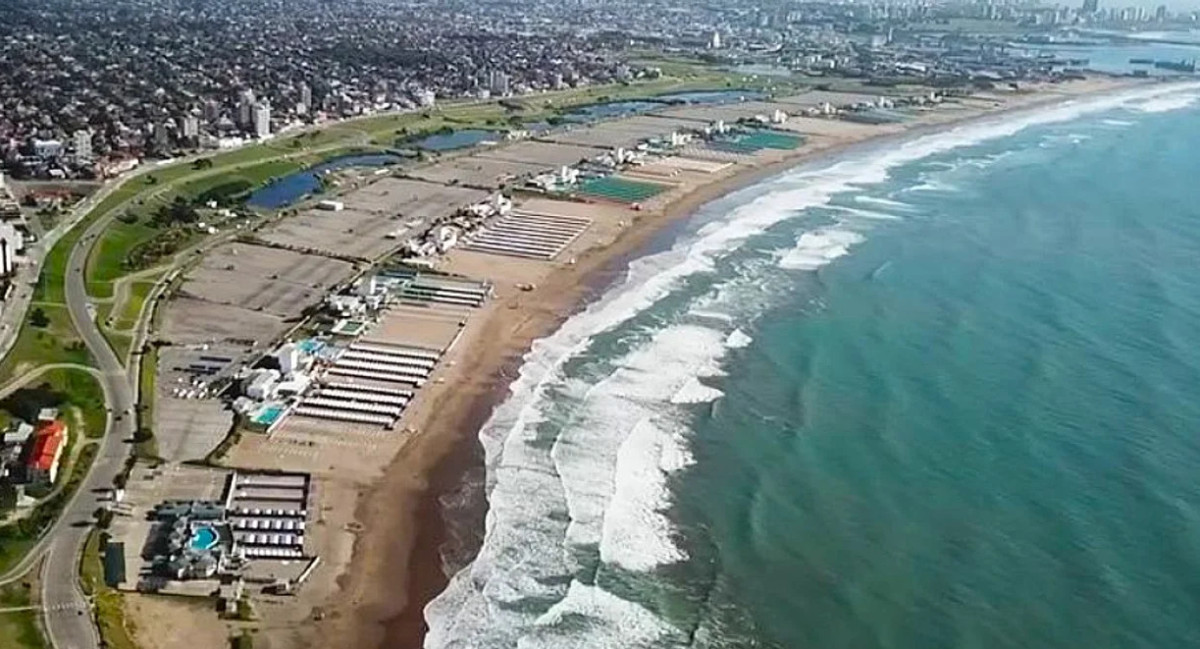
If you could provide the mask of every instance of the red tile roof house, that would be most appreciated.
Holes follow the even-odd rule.
[[[30,482],[37,482],[42,481],[52,484],[56,479],[59,466],[63,453],[67,445],[68,431],[66,424],[59,420],[39,421],[26,466]]]

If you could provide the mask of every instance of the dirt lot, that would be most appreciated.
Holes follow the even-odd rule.
[[[599,148],[575,146],[540,142],[525,141],[481,154],[478,157],[487,159],[516,162],[534,165],[549,169],[565,165],[573,165],[583,159],[595,157],[602,152]]]
[[[278,244],[373,260],[399,245],[403,239],[387,239],[386,235],[407,229],[406,224],[422,219],[448,215],[460,208],[487,198],[484,191],[405,179],[385,178],[361,188],[353,190],[339,197],[346,207],[340,211],[309,209],[285,219],[260,234],[265,240]]]
[[[602,123],[591,127],[576,129],[562,133],[552,134],[549,138],[558,143],[609,148],[621,147],[630,148],[647,139],[668,137],[672,131],[684,130],[677,124],[686,123],[680,120],[647,118],[633,119]],[[689,128],[694,129],[699,125],[693,122],[689,124]]]
[[[469,156],[441,162],[410,171],[409,175],[428,181],[446,184],[455,183],[462,185],[481,187],[498,188],[510,179],[526,175],[532,175],[551,170],[552,166],[503,161],[474,156]]]
[[[792,104],[753,101],[741,103],[715,106],[696,106],[672,109],[663,114],[669,117],[695,120],[707,123],[722,120],[729,122],[733,122],[743,118],[752,118],[757,115],[764,115],[769,116],[776,110],[781,110],[787,113],[796,111],[803,107]]]
[[[230,340],[256,341],[261,345],[281,334],[288,326],[280,316],[254,311],[231,305],[218,304],[194,297],[184,295],[173,298],[167,305],[161,337],[176,344],[190,344],[207,343]]]
[[[237,623],[224,622],[218,619],[213,601],[196,599],[128,593],[125,598],[126,611],[134,627],[134,637],[140,649],[227,649],[230,645],[229,639]]]
[[[350,277],[354,269],[350,263],[326,257],[240,243],[230,243],[213,250],[190,275],[181,290],[190,295],[212,302],[237,306],[254,311],[260,311],[285,317],[297,316],[306,306],[320,301],[331,286]]]

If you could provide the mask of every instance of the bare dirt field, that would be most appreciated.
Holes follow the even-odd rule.
[[[862,102],[875,101],[882,95],[890,95],[895,93],[886,92],[886,88],[881,90],[880,94],[873,94],[837,92],[814,90],[797,95],[775,99],[777,103],[792,104],[800,108],[818,107],[827,102],[835,107],[851,105]]]
[[[431,182],[446,184],[457,184],[465,186],[497,188],[513,179],[523,176],[532,175],[550,170],[551,166],[497,160],[474,156],[466,156],[411,170],[408,175]]]
[[[674,127],[678,120],[652,119],[648,121],[623,120],[616,122],[606,122],[593,126],[549,135],[548,139],[565,144],[611,148],[616,147],[631,148],[644,140],[655,138],[669,137],[672,131],[681,129]],[[693,123],[690,127],[694,128],[698,125]]]
[[[373,260],[398,246],[410,223],[451,214],[458,209],[486,198],[487,193],[481,190],[399,178],[383,178],[366,186],[350,191],[339,197],[346,209],[336,210],[307,209],[294,216],[283,219],[260,234],[265,240],[281,245]]]
[[[542,142],[525,141],[513,145],[481,153],[478,157],[488,159],[515,162],[529,164],[548,169],[564,165],[576,164],[582,160],[591,158],[601,153],[599,148],[575,146]]]
[[[160,336],[176,344],[196,344],[230,340],[251,341],[261,345],[282,333],[288,326],[280,316],[250,310],[236,306],[215,303],[185,294],[175,297],[168,303]]]
[[[768,102],[751,101],[742,103],[713,106],[696,106],[672,109],[663,114],[670,117],[695,120],[703,122],[713,122],[719,120],[730,122],[746,118],[752,118],[758,115],[770,116],[774,111],[779,110],[786,112],[797,110],[797,105]]]
[[[181,290],[187,294],[213,302],[237,306],[254,311],[260,311],[286,317],[298,315],[306,306],[320,301],[331,286],[350,277],[354,269],[350,263],[321,256],[241,243],[230,243],[213,250],[190,275]]]
[[[134,624],[134,637],[140,649],[228,649],[234,624],[221,621],[217,617],[212,600],[192,600],[176,597],[128,593],[125,598],[126,613]]]

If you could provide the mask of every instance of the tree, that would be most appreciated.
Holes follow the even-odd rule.
[[[7,512],[15,509],[17,501],[17,491],[14,485],[6,481],[0,482],[0,512]]]
[[[31,312],[30,321],[31,326],[39,328],[45,328],[49,326],[50,322],[49,318],[41,307],[37,307]]]

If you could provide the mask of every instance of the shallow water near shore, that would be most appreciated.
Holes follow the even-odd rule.
[[[427,609],[429,647],[965,647],[1192,646],[1200,644],[1195,608],[1200,577],[1200,492],[1193,475],[1200,458],[1194,388],[1200,378],[1200,211],[1192,191],[1200,140],[1199,89],[1088,100],[853,152],[791,171],[705,206],[667,249],[630,264],[629,278],[533,349],[507,400],[480,434],[488,457],[488,534],[479,555]]]

